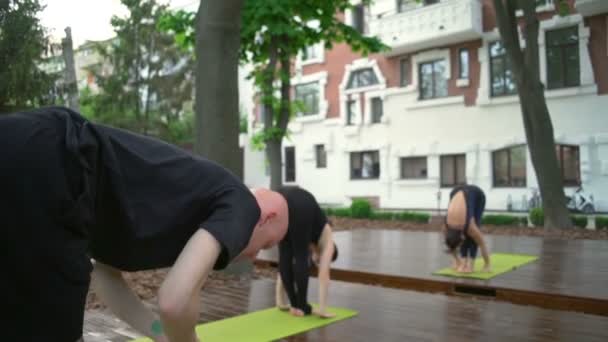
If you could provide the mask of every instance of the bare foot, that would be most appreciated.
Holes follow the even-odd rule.
[[[336,314],[325,311],[322,312],[317,309],[314,309],[313,312],[316,316],[317,315],[322,318],[332,318],[336,316]]]
[[[291,308],[290,310],[290,314],[293,316],[298,317],[302,317],[304,316],[304,312],[302,310],[294,308]]]

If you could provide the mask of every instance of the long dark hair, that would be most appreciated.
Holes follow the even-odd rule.
[[[448,253],[452,253],[455,249],[459,247],[460,245],[464,240],[464,231],[462,230],[450,228],[448,227],[446,230],[445,239],[445,243],[448,249],[446,252]]]

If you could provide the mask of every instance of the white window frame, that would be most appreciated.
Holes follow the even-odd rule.
[[[328,102],[326,98],[325,90],[327,83],[328,74],[327,71],[324,71],[306,75],[299,75],[293,78],[292,78],[291,82],[294,92],[297,85],[318,82],[319,88],[319,112],[317,113],[306,115],[302,115],[300,114],[295,117],[293,121],[298,122],[307,122],[323,120],[327,116],[328,106]]]
[[[353,125],[359,125],[363,123],[360,102],[360,93],[364,93],[364,96],[366,105],[365,112],[369,114],[369,101],[367,101],[371,96],[376,97],[380,95],[384,99],[384,91],[387,87],[387,83],[375,59],[362,58],[354,61],[352,63],[345,66],[345,71],[341,82],[339,86],[340,111],[340,115],[343,125],[347,127],[347,114],[346,103],[350,94],[352,100],[356,101],[357,115],[357,121]],[[370,68],[374,71],[375,75],[378,80],[377,84],[365,87],[347,89],[348,83],[353,72],[366,68]],[[371,122],[370,117],[366,121]]]
[[[323,42],[319,42],[308,47],[309,48],[313,48],[317,50],[317,56],[314,58],[310,58],[306,60],[302,60],[302,52],[300,51],[297,56],[296,61],[296,70],[300,69],[304,66],[324,63],[325,59],[325,55],[324,44]]]

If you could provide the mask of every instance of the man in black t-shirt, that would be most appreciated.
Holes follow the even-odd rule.
[[[289,221],[287,233],[279,245],[279,276],[277,280],[276,295],[276,302],[278,307],[285,310],[289,309],[291,314],[295,316],[302,316],[311,314],[313,310],[307,299],[307,294],[309,275],[309,268],[311,262],[316,264],[318,268],[319,290],[319,307],[314,313],[326,319],[335,315],[326,311],[327,297],[330,279],[330,263],[337,258],[337,248],[334,243],[331,226],[324,213],[311,193],[299,187],[283,187],[277,191],[286,199],[289,212]],[[284,292],[287,293],[291,307],[287,306],[284,299]]]
[[[198,315],[200,290],[211,269],[224,269],[233,259],[254,258],[260,249],[271,247],[283,238],[286,231],[288,216],[286,201],[278,193],[263,189],[252,192],[228,171],[216,164],[155,139],[92,123],[67,108],[56,107],[0,116],[0,213],[3,237],[0,241],[0,253],[7,266],[0,300],[11,315],[11,325],[2,330],[4,338],[11,341],[76,341],[81,337],[85,301],[92,269],[97,293],[120,318],[156,341],[197,341],[194,330]],[[172,267],[158,292],[160,319],[143,305],[125,283],[120,272],[145,270]],[[37,329],[30,329],[35,321]]]

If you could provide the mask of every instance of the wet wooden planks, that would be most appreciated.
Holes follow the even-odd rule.
[[[341,280],[434,292],[454,293],[454,286],[459,286],[497,289],[496,298],[522,304],[542,305],[549,308],[574,310],[608,315],[608,288],[604,284],[608,282],[608,242],[597,240],[567,240],[513,236],[486,236],[491,251],[507,253],[529,254],[540,256],[539,260],[487,281],[433,276],[432,272],[449,265],[449,257],[445,254],[440,234],[436,233],[389,230],[353,230],[334,233],[340,253],[339,259],[332,265],[334,277]],[[259,255],[260,263],[276,261],[276,251],[268,251]]]
[[[330,305],[345,307],[360,311],[357,317],[343,321],[315,330],[284,339],[289,342],[302,341],[330,342],[339,341],[507,341],[608,341],[608,317],[561,311],[554,311],[493,301],[483,301],[465,298],[392,289],[339,282],[333,282],[330,291]],[[274,281],[263,279],[207,288],[201,295],[202,310],[200,322],[212,321],[274,306]],[[85,341],[90,340],[90,331],[99,334],[116,329],[114,320],[108,317],[101,327],[97,326],[100,313],[87,313]],[[317,297],[317,282],[311,278],[310,300],[315,301]],[[103,341],[126,341],[125,336],[103,339]],[[120,331],[124,331],[124,325],[120,325]]]

